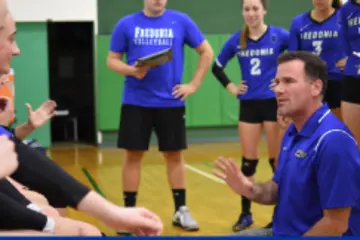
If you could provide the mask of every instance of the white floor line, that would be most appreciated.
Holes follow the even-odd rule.
[[[226,183],[224,181],[217,178],[217,177],[210,174],[206,172],[194,167],[187,164],[185,164],[185,167],[190,170],[194,172],[207,178],[219,183],[224,184]]]

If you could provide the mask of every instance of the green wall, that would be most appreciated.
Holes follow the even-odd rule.
[[[15,70],[15,93],[17,125],[26,122],[28,114],[25,103],[30,103],[35,110],[43,101],[49,98],[48,67],[47,33],[46,23],[17,23],[17,32],[16,39],[21,52],[19,56],[15,57],[12,62],[12,66]],[[42,145],[46,147],[50,146],[50,125],[48,122],[47,124],[33,133],[30,137],[39,140]]]
[[[124,78],[108,70],[106,66],[106,57],[108,53],[109,43],[111,31],[118,20],[123,16],[142,9],[143,1],[113,0],[98,0],[99,34],[97,38],[97,70],[98,92],[98,128],[102,131],[109,131],[118,129],[120,113],[120,106],[123,88]],[[168,8],[182,11],[190,15],[205,35],[212,46],[216,56],[220,51],[222,46],[230,34],[240,29],[243,24],[243,20],[241,16],[241,0],[226,0],[226,5],[223,5],[222,1],[214,0],[169,0],[168,4]],[[205,78],[201,87],[195,94],[189,97],[186,103],[187,109],[186,122],[188,127],[207,127],[233,125],[237,123],[239,110],[238,101],[227,92],[216,80],[210,70]],[[289,0],[275,0],[270,2],[266,18],[267,24],[277,25],[288,29],[291,23],[292,18],[301,13],[311,8],[311,1]],[[183,82],[189,81],[196,69],[198,57],[195,52],[187,48],[185,54],[186,56]],[[225,70],[233,82],[239,82],[241,77],[239,67],[235,58],[234,58]]]
[[[241,2],[241,0],[225,0],[221,1],[217,0],[168,0],[167,8],[181,11],[187,13],[197,24],[204,33],[209,34],[218,34],[234,32],[240,28],[243,24]],[[143,8],[143,0],[98,0],[98,8],[99,34],[103,35],[111,33],[114,26],[120,17],[140,10]],[[266,21],[272,24],[282,26],[286,28],[290,26],[291,19],[296,15],[311,8],[312,5],[311,0],[269,0],[268,13],[266,17]]]

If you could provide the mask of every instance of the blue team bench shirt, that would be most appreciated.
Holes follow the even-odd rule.
[[[360,236],[360,158],[358,148],[355,140],[347,127],[330,112],[329,107],[325,104],[316,111],[306,123],[302,130],[298,133],[293,123],[287,130],[284,136],[279,157],[279,164],[273,179],[278,185],[278,201],[273,220],[273,232],[275,236],[301,236],[313,227],[323,216],[324,209],[352,207],[348,230],[344,235]]]
[[[288,51],[296,51],[300,50],[314,53],[319,56],[322,60],[326,62],[328,69],[328,76],[329,80],[343,80],[343,75],[341,71],[335,64],[341,59],[345,58],[345,54],[342,50],[342,39],[340,36],[340,28],[339,24],[340,10],[336,10],[333,15],[321,22],[319,22],[312,18],[310,11],[299,15],[294,18],[291,25],[290,30],[289,46]]]
[[[148,17],[142,11],[123,17],[117,24],[111,36],[110,51],[118,53],[126,54],[127,63],[133,66],[137,59],[165,49],[172,48],[173,54],[173,59],[169,62],[161,66],[151,69],[144,78],[140,80],[130,76],[126,76],[122,103],[146,107],[175,107],[185,105],[179,100],[182,98],[175,98],[172,94],[174,86],[182,82],[184,66],[184,44],[194,48],[198,47],[205,39],[203,35],[195,23],[186,14],[172,10],[166,10],[163,15],[156,17]]]
[[[354,55],[353,51],[360,53],[360,5],[354,0],[350,0],[342,6],[340,12],[340,18],[341,32],[343,39],[343,43],[342,45],[345,52],[348,57],[348,59],[344,70],[344,74],[358,78],[360,78],[360,57]]]
[[[227,41],[224,45],[216,60],[216,64],[220,67],[225,68],[229,61],[235,56],[237,56],[238,63],[240,64],[240,68],[242,80],[246,81],[248,88],[246,93],[237,97],[240,99],[267,99],[274,98],[275,94],[269,87],[273,78],[275,77],[277,68],[277,59],[281,53],[282,53],[287,49],[288,45],[289,33],[284,29],[273,26],[268,26],[267,31],[257,40],[247,39],[247,45],[246,49],[241,49],[240,44],[240,39],[241,31],[234,33]]]

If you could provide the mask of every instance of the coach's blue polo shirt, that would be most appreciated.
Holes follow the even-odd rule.
[[[278,201],[273,220],[273,232],[275,236],[301,236],[313,227],[323,216],[324,209],[348,207],[352,207],[351,216],[349,222],[349,229],[344,235],[360,236],[360,156],[356,142],[348,128],[331,113],[327,105],[322,105],[310,118],[299,133],[292,123],[286,132],[282,143],[278,169],[276,171],[273,179],[278,185]]]

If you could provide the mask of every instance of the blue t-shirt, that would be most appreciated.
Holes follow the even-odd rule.
[[[341,45],[348,58],[344,71],[345,75],[353,76],[360,79],[360,57],[353,54],[354,51],[360,53],[360,5],[354,0],[350,0],[340,9],[340,19],[341,31],[343,39],[343,44]]]
[[[342,39],[339,35],[340,31],[339,21],[340,11],[336,10],[333,15],[320,23],[311,17],[311,12],[307,12],[297,16],[293,19],[290,30],[289,51],[296,51],[300,50],[314,53],[322,58],[326,62],[328,69],[328,76],[329,80],[343,80],[343,75],[340,69],[335,66],[336,62],[346,57],[341,49]]]
[[[349,223],[349,230],[343,235],[350,236],[360,236],[360,156],[356,141],[349,130],[330,110],[325,103],[310,118],[305,124],[302,130],[298,132],[292,123],[289,127],[284,136],[279,157],[278,167],[272,179],[278,184],[278,200],[273,219],[273,232],[275,236],[301,236],[313,227],[323,216],[324,209],[352,207]]]
[[[129,104],[145,107],[175,107],[185,105],[179,100],[182,98],[175,98],[172,94],[174,86],[182,82],[184,63],[184,44],[194,48],[198,47],[205,39],[202,33],[193,21],[186,14],[171,10],[166,10],[163,15],[156,17],[148,17],[141,11],[127,16],[121,19],[117,24],[111,36],[110,51],[118,53],[126,54],[127,64],[134,65],[137,59],[165,49],[172,48],[173,54],[173,59],[169,62],[165,64],[149,70],[146,76],[140,80],[131,76],[126,76],[122,103]]]
[[[246,49],[241,49],[240,44],[240,39],[241,31],[234,33],[226,42],[216,60],[216,64],[220,67],[225,68],[228,62],[236,55],[239,63],[242,77],[242,80],[246,81],[249,90],[244,94],[237,97],[240,99],[267,99],[274,98],[275,94],[269,87],[271,80],[275,77],[277,65],[277,57],[286,50],[288,46],[289,33],[284,29],[270,25],[262,37],[257,40],[248,39]]]

